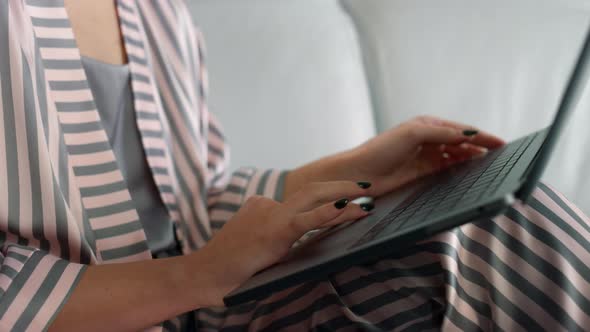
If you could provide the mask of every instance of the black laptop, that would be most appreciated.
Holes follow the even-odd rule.
[[[320,280],[330,274],[355,265],[385,257],[405,246],[409,246],[440,232],[477,220],[493,217],[503,212],[517,199],[526,202],[539,181],[567,119],[579,101],[589,77],[590,35],[589,31],[564,93],[556,116],[550,127],[520,138],[498,149],[488,152],[485,156],[456,165],[444,171],[421,179],[376,200],[376,208],[373,214],[361,220],[317,232],[302,244],[292,249],[284,260],[258,273],[224,298],[225,305],[231,306],[266,297],[273,292],[308,281]]]

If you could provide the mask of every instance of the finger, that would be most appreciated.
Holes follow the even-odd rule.
[[[423,146],[423,156],[428,162],[424,163],[422,167],[414,167],[420,177],[421,176],[447,168],[459,162],[471,159],[477,154],[481,154],[484,148],[471,145],[464,143],[460,145],[442,145],[428,144]]]
[[[359,205],[351,203],[340,209],[335,206],[334,201],[320,206],[312,210],[298,214],[293,220],[294,226],[297,233],[302,234],[312,230],[335,225],[347,221],[354,220],[369,214],[369,212],[362,210]]]
[[[472,126],[452,121],[430,116],[424,116],[420,118],[423,123],[435,126],[442,126],[456,129],[461,131],[468,130],[477,130],[477,134],[472,137],[471,143],[491,149],[499,147],[505,144],[505,141],[500,138],[485,131],[480,130]]]
[[[433,144],[441,145],[439,144],[457,145],[473,139],[472,137],[464,135],[463,132],[455,128],[418,123],[413,123],[406,128],[406,133],[414,145]]]
[[[371,212],[362,210],[357,204],[350,204],[350,208],[346,207],[350,211],[346,211],[342,214],[336,218],[327,222],[322,224],[320,228],[325,228],[334,226],[351,221],[356,221],[361,219],[371,214]]]
[[[369,182],[338,181],[331,181],[329,182],[317,182],[308,184],[292,196],[285,204],[296,212],[303,212],[311,210],[328,202],[339,200],[345,198],[349,200],[365,196],[372,196],[372,188]]]
[[[454,128],[462,131],[467,130],[476,130],[477,132],[473,139],[473,143],[482,146],[489,148],[496,148],[505,144],[505,141],[500,138],[485,131],[480,130],[473,126],[439,118],[430,116],[424,116],[419,118],[425,123],[432,125],[438,126],[442,126]]]
[[[468,159],[485,154],[488,150],[486,148],[466,143],[457,146],[453,145],[445,145],[441,152],[448,154],[451,160],[452,159],[464,160]]]

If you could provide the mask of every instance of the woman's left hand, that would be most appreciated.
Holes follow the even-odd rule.
[[[373,193],[377,196],[395,189],[411,181],[482,154],[488,150],[502,146],[504,141],[493,135],[477,130],[470,126],[432,117],[422,116],[402,124],[377,136],[349,152],[348,161],[345,165],[347,176],[372,182],[374,186]]]
[[[489,149],[497,148],[505,144],[503,140],[486,132],[480,131],[470,126],[427,116],[420,116],[380,134],[354,149],[337,154],[317,161],[294,171],[292,179],[287,178],[286,196],[300,184],[310,181],[328,181],[335,180],[366,181],[372,184],[370,194],[374,197],[380,196],[416,179],[485,153]]]

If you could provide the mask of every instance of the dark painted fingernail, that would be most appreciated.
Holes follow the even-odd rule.
[[[374,205],[373,203],[362,203],[364,204],[360,204],[360,208],[363,210],[368,212],[369,211],[373,210],[375,206]]]
[[[463,133],[463,135],[468,136],[473,136],[477,134],[478,134],[479,131],[477,130],[464,130]]]
[[[342,209],[348,205],[349,201],[346,197],[335,202],[334,205],[337,209]]]
[[[363,189],[367,189],[367,188],[371,187],[371,183],[369,182],[357,182],[358,186]]]

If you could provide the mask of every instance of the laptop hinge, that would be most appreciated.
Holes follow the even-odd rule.
[[[515,194],[515,197],[524,202],[528,201],[528,196],[530,196],[530,185],[527,185],[527,177],[530,175],[531,171],[538,160],[538,158],[543,148],[545,142],[543,142],[536,152],[535,155],[523,173],[520,178],[521,185],[519,189]],[[537,137],[534,138],[537,139]]]

